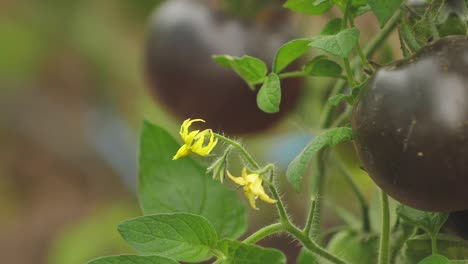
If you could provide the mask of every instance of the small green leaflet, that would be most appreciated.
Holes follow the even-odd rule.
[[[421,235],[413,236],[404,244],[406,244],[403,248],[402,257],[404,257],[400,263],[418,263],[422,260],[428,256],[432,254],[431,243],[431,239],[428,234],[423,234]],[[450,259],[468,259],[468,242],[458,237],[442,233],[438,235],[437,242],[438,254],[443,255]],[[453,263],[468,263],[461,261],[460,262],[452,260]]]
[[[348,127],[340,127],[338,128],[334,128],[329,130],[313,139],[304,149],[289,165],[287,169],[286,175],[288,180],[294,187],[298,191],[299,191],[302,179],[304,175],[307,166],[309,162],[317,152],[323,149],[328,147],[332,147],[342,142],[352,140],[353,136],[352,129]]]
[[[309,45],[311,41],[310,39],[296,39],[286,43],[278,49],[277,53],[276,53],[272,68],[274,73],[278,73],[285,69],[288,65],[301,56],[310,49]]]
[[[259,108],[263,111],[267,113],[275,113],[279,112],[279,107],[281,100],[281,93],[280,80],[277,74],[271,73],[260,89],[257,95],[257,104]]]
[[[342,21],[342,19],[340,18],[335,18],[331,20],[325,25],[320,34],[323,35],[335,35],[341,31]]]
[[[317,48],[325,51],[342,58],[347,58],[349,54],[357,42],[360,34],[359,30],[355,28],[349,28],[344,30],[343,30],[338,33],[334,35],[320,35],[313,38],[310,44],[311,47]]]
[[[405,221],[422,229],[426,232],[432,237],[436,236],[439,232],[440,228],[441,228],[448,218],[448,213],[428,212],[422,211],[403,205],[399,205],[397,208],[397,214]]]
[[[393,15],[399,8],[404,0],[368,0],[368,3],[372,10],[372,11],[377,18],[379,22],[381,27],[383,27]]]
[[[444,256],[438,255],[433,255],[424,259],[420,262],[417,264],[450,264],[452,263],[449,259]]]
[[[304,71],[308,74],[312,76],[337,77],[341,76],[342,71],[342,67],[340,65],[333,61],[328,59],[326,56],[322,55],[322,56],[315,57],[315,58],[307,63],[304,67]]]
[[[300,13],[304,13],[310,15],[319,15],[324,13],[330,9],[333,5],[333,4],[332,0],[289,0],[282,6],[296,12]]]
[[[177,264],[179,263],[171,259],[159,256],[147,256],[125,255],[121,255],[119,256],[112,256],[99,258],[92,261],[87,264]]]
[[[248,83],[253,83],[261,81],[265,78],[268,70],[266,64],[261,60],[257,58],[250,56],[246,55],[242,57],[238,57],[226,55],[214,55],[213,60],[222,66],[229,68],[233,70],[243,79]]]
[[[236,239],[246,231],[247,225],[247,211],[244,203],[238,198],[236,191],[212,179],[206,172],[206,168],[197,163],[189,156],[175,161],[171,158],[176,153],[180,146],[167,131],[146,121],[143,125],[140,139],[138,196],[144,215],[150,214],[184,212],[200,215],[209,220],[215,228],[220,238]]]
[[[199,262],[211,258],[211,249],[215,247],[218,238],[215,229],[206,219],[201,216],[185,213],[174,213],[172,214],[159,214],[140,217],[123,222],[118,226],[118,230],[124,239],[131,246],[138,251],[149,254],[155,254],[180,261],[193,262]]]
[[[238,241],[224,240],[219,242],[217,247],[223,254],[226,258],[221,258],[215,263],[220,264],[284,264],[286,263],[286,259],[285,255],[281,252],[275,249],[263,248],[255,245],[245,244]]]

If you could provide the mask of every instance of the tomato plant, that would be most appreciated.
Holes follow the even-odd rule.
[[[445,36],[466,31],[466,1],[425,1],[414,6],[415,1],[389,0],[288,0],[283,4],[287,9],[313,16],[325,14],[333,7],[343,15],[330,20],[318,34],[289,41],[275,47],[272,54],[267,46],[259,46],[257,42],[244,41],[245,28],[233,22],[230,27],[198,2],[175,0],[162,7],[154,17],[149,48],[149,67],[156,94],[170,105],[180,107],[183,118],[179,133],[181,144],[165,129],[146,121],[142,128],[139,158],[139,197],[143,216],[123,222],[118,228],[122,238],[140,254],[99,258],[89,263],[197,263],[210,260],[219,264],[292,263],[281,250],[257,246],[257,242],[278,233],[285,233],[300,243],[301,251],[296,263],[373,264],[407,263],[412,264],[465,262],[468,257],[468,242],[463,240],[465,228],[459,227],[466,215],[468,197],[466,191],[468,169],[466,144],[468,112],[468,41],[465,36]],[[259,129],[267,125],[262,121],[228,119],[225,108],[234,115],[257,118],[248,104],[256,105],[265,117],[277,115],[288,108],[284,106],[289,88],[286,81],[317,77],[331,78],[334,85],[328,93],[314,137],[289,164],[284,174],[275,162],[262,164],[237,140],[224,135],[222,131],[241,132]],[[323,207],[331,203],[325,190],[327,169],[342,175],[359,204],[357,214],[340,209],[340,205],[331,204],[344,225],[325,230],[321,224]],[[310,190],[303,226],[292,219],[284,201],[278,179],[284,176],[296,191]],[[241,189],[253,213],[264,206],[275,206],[278,218],[240,240],[248,226],[246,205],[235,194]],[[398,35],[402,59],[384,66],[370,60],[394,31]],[[348,166],[362,167],[375,182],[380,199],[378,205],[370,204]],[[381,28],[363,47],[355,18],[371,11]],[[354,141],[361,162],[349,159],[346,167],[329,149]],[[291,67],[310,50],[321,51],[297,69]],[[249,28],[262,43],[274,44],[269,34]],[[454,16],[461,31],[446,31],[449,17]],[[310,188],[305,188],[303,178],[309,175],[307,168],[313,159]],[[208,167],[193,158],[196,154],[211,162]],[[242,170],[232,165],[232,159],[241,160]],[[201,77],[216,80],[216,87],[211,86]],[[236,97],[237,93],[254,98],[250,101]],[[209,64],[206,59],[214,53],[213,60],[219,65]],[[451,224],[460,236],[450,234]],[[228,181],[239,188],[229,188],[224,181]],[[237,84],[236,78],[242,79],[246,87]],[[232,54],[220,54],[231,51],[224,47],[233,47]],[[177,89],[165,89],[174,83]],[[236,75],[227,75],[229,70]]]

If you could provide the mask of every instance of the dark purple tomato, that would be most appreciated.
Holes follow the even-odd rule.
[[[456,211],[468,209],[468,40],[463,37],[446,37],[428,45],[411,58],[380,68],[362,90],[355,105],[352,118],[352,125],[355,136],[355,145],[360,159],[365,169],[376,183],[391,196],[402,203],[418,209],[430,211]]]
[[[269,127],[279,120],[296,105],[300,94],[301,81],[297,79],[283,80],[282,85],[283,91],[279,114],[267,114],[258,109],[256,102],[256,92],[251,91],[240,77],[231,70],[223,68],[211,60],[212,54],[227,54],[236,56],[249,55],[262,58],[269,66],[278,48],[291,37],[287,32],[286,21],[272,28],[264,24],[242,22],[226,15],[212,10],[201,1],[185,0],[171,0],[160,6],[153,15],[149,26],[146,53],[147,70],[152,92],[163,105],[180,120],[188,118],[204,118],[213,129],[230,134],[249,133],[258,131]]]

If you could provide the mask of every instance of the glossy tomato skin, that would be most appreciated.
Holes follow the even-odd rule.
[[[171,0],[159,7],[152,16],[148,34],[146,53],[147,70],[152,92],[158,100],[164,104],[168,110],[181,120],[188,118],[203,118],[215,130],[231,134],[251,133],[270,127],[295,106],[299,98],[301,79],[291,79],[282,81],[283,93],[279,114],[267,114],[258,109],[256,102],[256,92],[251,91],[243,80],[231,70],[222,67],[211,60],[212,54],[227,54],[236,56],[251,55],[262,59],[269,65],[274,57],[276,50],[291,37],[283,31],[249,23],[243,23],[233,18],[222,14],[216,13],[201,1],[183,0]]]
[[[402,203],[418,209],[430,211],[455,211],[468,209],[468,39],[461,37],[446,37],[425,47],[413,57],[379,69],[360,93],[352,115],[352,125],[355,136],[355,145],[360,159],[365,169],[377,184],[391,196]]]

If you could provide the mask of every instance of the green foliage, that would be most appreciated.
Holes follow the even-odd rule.
[[[280,111],[279,107],[281,100],[281,87],[280,80],[277,74],[271,73],[263,84],[259,91],[257,95],[257,104],[260,109],[267,113],[276,113]]]
[[[330,0],[287,0],[285,4],[284,3],[284,7],[296,12],[300,13],[304,13],[310,15],[318,15],[322,14],[326,12],[333,6],[333,2]]]
[[[425,234],[423,235],[419,235],[411,238],[406,242],[401,256],[397,260],[398,264],[399,263],[415,264],[422,260],[426,257],[432,254],[431,249],[431,239],[429,235]],[[437,240],[438,251],[440,255],[443,255],[452,260],[459,260],[468,259],[468,243],[460,238],[445,234],[439,234]]]
[[[426,232],[431,236],[436,236],[439,232],[440,228],[441,228],[448,218],[448,213],[426,212],[422,211],[403,205],[399,205],[397,208],[397,212],[400,217],[405,221],[422,229]]]
[[[335,35],[339,33],[341,31],[342,27],[342,19],[340,18],[335,18],[331,20],[325,25],[320,34],[323,35]]]
[[[319,262],[319,258],[317,257],[312,253],[306,249],[304,248],[302,248],[296,262],[298,264],[318,264],[322,262]]]
[[[372,11],[377,18],[382,28],[385,25],[402,4],[403,0],[384,0],[386,1],[378,0],[368,0],[368,3],[372,10]]]
[[[306,73],[312,76],[335,77],[340,77],[342,72],[342,68],[339,64],[334,61],[330,60],[325,56],[320,56],[316,57],[305,65],[304,70]]]
[[[439,255],[434,255],[430,256],[421,261],[419,264],[451,264],[450,260],[443,256]]]
[[[217,239],[216,229],[203,217],[186,213],[174,213],[172,214],[160,214],[140,217],[126,221],[120,224],[118,229],[122,236],[127,242],[130,245],[138,251],[147,254],[155,254],[180,261],[193,262],[197,262],[209,259],[211,256],[211,250],[216,245]]]
[[[233,70],[243,79],[249,84],[261,81],[265,78],[268,70],[266,64],[261,60],[257,58],[250,56],[246,55],[242,57],[238,57],[226,55],[216,55],[212,58],[220,65],[229,68]]]
[[[358,40],[360,34],[358,29],[354,28],[349,28],[341,31],[334,35],[320,35],[313,38],[310,44],[311,47],[317,48],[342,58],[347,58],[353,48],[356,44]]]
[[[236,241],[224,240],[218,243],[218,249],[222,252],[223,256],[215,263],[220,264],[266,264],[264,263],[273,264],[286,264],[286,259],[285,255],[281,252],[275,249],[271,249],[263,248],[258,246],[246,244]]]
[[[292,184],[297,191],[300,189],[300,185],[308,163],[313,157],[316,153],[323,149],[328,147],[332,147],[342,142],[352,140],[352,132],[351,128],[345,127],[331,129],[313,139],[304,149],[289,165],[286,173],[288,181]]]
[[[171,259],[159,256],[147,256],[125,255],[119,255],[121,256],[116,256],[104,257],[97,259],[93,260],[87,264],[175,264],[179,263]]]
[[[275,56],[274,62],[272,68],[274,73],[279,73],[284,69],[291,63],[301,56],[309,50],[310,39],[296,39],[287,43],[280,47]]]
[[[377,235],[369,234],[360,234],[357,232],[350,230],[345,230],[335,234],[328,244],[327,249],[331,252],[336,254],[351,263],[378,263],[378,249],[379,241]]]
[[[139,161],[139,189],[138,193],[141,206],[144,214],[183,212],[201,215],[210,221],[214,226],[220,238],[237,238],[245,232],[247,225],[247,214],[245,206],[241,203],[234,191],[215,181],[205,174],[205,169],[189,157],[173,161],[172,156],[180,146],[165,130],[146,121],[142,128]]]

